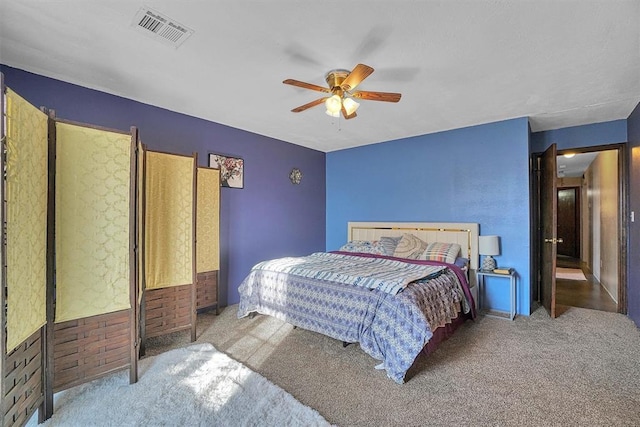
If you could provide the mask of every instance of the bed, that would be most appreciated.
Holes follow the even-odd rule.
[[[398,383],[403,383],[408,370],[421,352],[430,353],[465,321],[475,317],[476,288],[474,279],[478,261],[478,223],[409,223],[349,222],[346,243],[337,251],[315,253],[304,257],[289,257],[257,263],[239,287],[240,297],[238,319],[257,313],[272,316],[301,328],[324,334],[345,343],[358,343],[364,352],[381,362],[376,368],[385,370],[388,377]]]

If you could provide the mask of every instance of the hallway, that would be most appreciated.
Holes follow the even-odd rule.
[[[583,265],[578,259],[562,256],[558,256],[557,263],[557,267],[572,268],[580,268],[583,272],[587,281],[560,279],[556,279],[556,307],[560,313],[564,312],[569,307],[579,307],[610,312],[617,312],[617,304],[600,284],[598,280],[591,274],[590,270]]]

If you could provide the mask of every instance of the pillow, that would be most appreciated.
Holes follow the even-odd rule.
[[[401,236],[397,237],[386,237],[384,236],[380,238],[380,242],[384,249],[386,255],[391,256],[393,256],[396,248],[398,244],[402,237]]]
[[[401,237],[392,256],[396,257],[410,259],[418,259],[421,254],[423,254],[426,248],[427,244],[416,236],[406,233]]]
[[[465,269],[467,269],[469,265],[469,260],[468,258],[460,257],[456,257],[454,264],[464,270]]]
[[[361,253],[365,253],[382,255],[386,255],[385,250],[383,246],[380,241],[351,241],[342,246],[338,251]]]
[[[435,242],[428,244],[423,254],[421,254],[420,259],[436,261],[448,263],[453,264],[460,253],[461,247],[458,243],[447,243]]]

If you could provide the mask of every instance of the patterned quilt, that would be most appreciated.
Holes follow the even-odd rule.
[[[454,266],[430,261],[409,261],[410,264],[438,265],[447,267],[432,278],[413,281],[395,295],[376,289],[329,280],[291,274],[286,272],[266,269],[264,265],[251,271],[239,288],[241,298],[238,311],[238,318],[242,318],[253,312],[270,315],[299,327],[320,333],[345,342],[358,343],[365,352],[374,358],[382,361],[381,365],[389,377],[398,383],[403,383],[405,375],[422,349],[433,335],[433,330],[450,322],[462,311],[467,313],[474,305],[464,297],[470,295],[465,275]],[[368,255],[363,258],[390,258],[382,256]]]
[[[318,252],[305,257],[290,257],[267,261],[258,264],[252,269],[281,272],[303,277],[320,279],[347,284],[365,287],[369,289],[377,289],[394,295],[401,291],[411,282],[420,279],[434,277],[447,267],[443,265],[435,265],[413,264],[385,258],[365,257],[332,253]]]

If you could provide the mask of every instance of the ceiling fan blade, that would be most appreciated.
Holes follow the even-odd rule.
[[[303,88],[317,91],[326,93],[330,93],[331,92],[328,88],[308,83],[292,79],[287,79],[283,81],[283,83]]]
[[[356,117],[357,115],[355,111],[350,115],[348,115],[346,109],[343,104],[341,110],[342,114],[345,119],[348,120]]]
[[[327,98],[323,97],[303,105],[295,108],[290,111],[294,112],[300,112],[318,105],[324,103]]]
[[[351,94],[352,97],[367,100],[379,101],[390,102],[398,102],[401,97],[401,93],[374,92],[370,91],[358,91],[360,92],[355,92]]]
[[[344,80],[340,85],[343,91],[348,91],[352,90],[373,72],[375,70],[371,67],[363,64],[357,64],[354,68]]]

